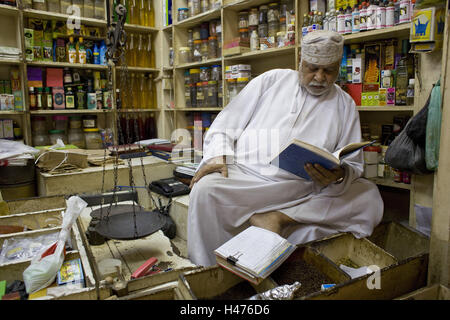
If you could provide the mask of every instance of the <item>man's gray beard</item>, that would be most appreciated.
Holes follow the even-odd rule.
[[[299,78],[301,86],[305,88],[309,94],[316,96],[320,96],[325,94],[329,92],[333,86],[333,84],[329,85],[327,82],[324,89],[317,90],[309,86],[314,80],[311,81],[308,85],[304,85],[303,82],[303,75],[301,63],[300,61],[299,70]]]

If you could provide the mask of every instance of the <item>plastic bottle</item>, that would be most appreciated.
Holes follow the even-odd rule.
[[[253,51],[259,50],[259,38],[256,30],[253,30],[251,35],[250,38],[250,50]]]
[[[69,38],[68,49],[68,62],[71,63],[76,63],[77,59],[77,55],[76,48],[74,43],[74,39],[72,36]]]
[[[342,8],[340,8],[337,17],[337,32],[340,34],[345,34],[345,14]]]
[[[146,59],[146,67],[154,68],[155,66],[155,53],[152,46],[152,35],[150,32],[147,36],[148,38],[146,44],[146,48],[145,52],[146,56],[145,61]]]
[[[81,37],[79,38],[78,47],[78,60],[80,64],[85,64],[87,63],[86,58],[87,60],[86,53],[86,49],[83,42],[83,38]]]
[[[366,31],[367,29],[367,11],[366,2],[362,2],[361,6],[360,4],[360,10],[359,8],[360,14],[360,31]]]
[[[100,63],[100,51],[97,43],[94,44],[93,55],[93,60],[94,64],[95,64],[99,65]]]
[[[377,6],[376,19],[377,22],[376,29],[384,29],[386,26],[386,9],[383,1],[380,1],[378,8]]]
[[[326,11],[325,16],[323,20],[323,30],[328,31],[329,31],[329,14],[331,13],[327,12]]]
[[[393,27],[394,25],[394,10],[395,12],[394,4],[392,0],[390,0],[386,8],[386,28]]]
[[[330,12],[329,21],[328,25],[329,31],[332,31],[337,32],[337,17],[335,9],[331,9]]]
[[[137,55],[137,66],[142,67],[146,67],[146,51],[144,45],[143,34],[140,33],[138,36]]]
[[[147,0],[138,0],[139,4],[139,24],[142,26],[148,26],[149,24],[149,16],[148,18],[149,12],[147,8]]]
[[[128,0],[129,5],[130,19],[130,23],[133,24],[139,24],[139,7],[137,1],[138,0]]]
[[[367,30],[374,30],[376,27],[376,7],[373,0],[369,1],[369,5],[367,11]]]
[[[352,13],[352,33],[356,33],[360,32],[360,14],[359,10],[358,5],[355,5],[355,6]]]
[[[100,64],[103,65],[107,65],[106,53],[107,49],[105,42],[105,41],[102,40],[101,42],[100,49]]]
[[[303,16],[302,31],[302,36],[305,36],[308,32],[308,28],[309,22],[308,24],[309,17],[308,19],[308,14],[305,13]]]
[[[345,13],[345,29],[344,33],[347,34],[351,34],[352,32],[352,10],[350,6],[347,6]]]
[[[150,27],[154,27],[155,25],[155,12],[153,4],[153,0],[147,0],[148,2],[147,8],[148,12],[148,19],[149,23],[148,26]]]
[[[308,27],[307,29],[308,33],[313,31],[313,22],[314,24],[313,19],[314,17],[313,12],[310,12],[308,18]]]
[[[416,0],[411,0],[410,3],[410,21],[412,21],[414,13],[414,9]]]
[[[400,20],[400,1],[398,0],[393,0],[394,2],[394,25],[398,25]]]
[[[396,105],[406,105],[407,103],[406,98],[408,83],[408,82],[407,57],[403,56],[398,63],[397,69],[396,72],[396,87],[395,94],[396,96],[395,101]]]

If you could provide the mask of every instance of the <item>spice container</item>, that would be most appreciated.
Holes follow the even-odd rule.
[[[252,8],[250,11],[248,19],[248,25],[251,26],[257,26],[259,24],[258,17],[258,8]]]
[[[68,116],[60,115],[56,115],[52,117],[53,121],[53,125],[54,129],[58,130],[62,130],[65,132],[67,132],[68,122]]]
[[[201,51],[200,49],[202,60],[207,60],[208,58],[208,40],[204,39],[206,40],[201,40]]]
[[[200,9],[201,13],[203,13],[209,10],[210,9],[209,6],[209,0],[200,0]]]
[[[236,82],[236,89],[238,95],[242,89],[248,84],[249,80],[248,78],[244,77],[242,78],[238,78]]]
[[[196,101],[196,107],[204,107],[205,101],[204,93],[203,82],[198,82],[197,84]]]
[[[222,70],[221,65],[213,65],[211,69],[211,80],[214,81],[218,81],[222,79]]]
[[[268,23],[273,22],[279,22],[280,16],[279,7],[278,3],[270,3],[268,7],[267,18]]]
[[[202,51],[201,53],[202,40],[194,40],[194,47],[193,58],[193,62],[198,62],[202,61]]]
[[[196,15],[200,14],[201,10],[200,9],[200,0],[188,0],[188,2],[189,16],[192,17]]]
[[[46,0],[33,0],[32,2],[33,6],[33,9],[38,10],[46,11],[47,9],[47,7]]]
[[[85,137],[83,131],[82,132],[81,128],[72,128],[74,129],[69,129],[68,134],[68,143],[74,145],[78,147],[78,148],[85,149],[86,147]]]
[[[97,126],[97,116],[95,115],[84,115],[82,118],[83,128],[96,128]]]
[[[90,128],[82,130],[84,131],[84,132],[86,147],[86,149],[103,149],[103,147],[101,135],[98,128]]]
[[[37,88],[36,99],[36,106],[37,110],[42,110],[43,108],[43,104],[42,99],[43,101],[42,97],[43,98],[42,92],[42,88]]]
[[[200,81],[200,69],[191,69],[189,70],[190,76],[190,83],[196,84],[197,83]]]
[[[208,67],[200,67],[200,81],[209,81],[211,76],[211,69]]]
[[[187,8],[179,8],[178,11],[177,21],[179,22],[184,20],[188,18],[189,18],[189,9]]]
[[[82,125],[82,123],[81,116],[70,116],[69,119],[69,128],[72,129],[81,129]]]
[[[54,130],[49,130],[49,141],[51,145],[53,145],[57,143],[57,139],[61,139],[64,143],[65,144],[67,144],[67,137],[64,132],[63,130],[53,129]]]
[[[218,48],[217,41],[217,37],[213,36],[208,38],[208,59],[213,59],[217,58],[217,52]]]
[[[238,13],[238,27],[239,29],[248,28],[249,24],[249,15],[248,11],[242,11]]]
[[[217,81],[209,81],[208,84],[208,89],[207,106],[210,107],[216,107],[218,106],[218,102]]]
[[[236,79],[232,78],[233,79],[227,79],[227,86],[228,102],[230,102],[237,94]]]
[[[189,47],[180,47],[179,52],[178,58],[179,60],[178,62],[179,64],[183,64],[191,62],[190,59],[191,55],[191,51]]]

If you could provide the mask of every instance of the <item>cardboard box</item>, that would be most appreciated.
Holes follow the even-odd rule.
[[[54,87],[52,88],[53,102],[53,108],[58,110],[65,109],[65,99],[64,88],[60,87]]]
[[[379,44],[364,45],[364,59],[365,63],[364,68],[364,79],[363,81],[364,85],[374,85],[379,86],[380,82],[381,66],[381,45]],[[362,91],[370,91],[364,89]],[[378,88],[375,89],[378,90]]]
[[[260,38],[260,50],[265,50],[271,48],[275,48],[276,46],[276,41],[275,37],[263,37],[265,38]]]
[[[412,20],[411,24],[410,41],[411,43],[418,42],[429,42],[435,40],[436,10],[435,6],[423,9],[415,10]]]
[[[361,58],[354,58],[356,59],[352,59],[352,83],[361,83],[362,81],[362,62]]]
[[[386,105],[392,106],[395,105],[395,88],[387,88],[386,99]]]
[[[385,88],[380,88],[379,91],[379,105],[382,106],[386,106],[386,101],[387,89]]]
[[[346,84],[345,87],[345,91],[352,97],[355,102],[356,105],[358,106],[362,106],[362,84],[358,83],[360,84]]]
[[[57,285],[77,284],[81,284],[84,288],[84,276],[81,261],[78,257],[78,259],[69,260],[64,262],[61,267],[57,274]]]
[[[251,71],[251,65],[243,64],[239,64],[237,65],[233,65],[231,66],[231,70],[234,74],[235,73],[242,71]]]
[[[17,111],[22,111],[24,110],[23,105],[23,100],[22,93],[19,89],[18,91],[14,91],[14,95],[13,93],[14,99],[14,110]]]

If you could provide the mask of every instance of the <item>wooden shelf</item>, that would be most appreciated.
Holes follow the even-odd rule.
[[[358,43],[370,39],[370,41],[385,39],[394,38],[404,37],[408,37],[410,32],[410,23],[405,23],[393,27],[387,28],[368,31],[361,32],[353,34],[344,35],[344,39],[346,44],[353,43]]]
[[[19,11],[19,9],[17,7],[8,5],[0,4],[0,14],[5,15],[18,15]]]
[[[159,112],[163,110],[161,109],[121,109],[117,111],[121,113],[140,113],[155,112]]]
[[[371,178],[367,179],[369,180],[377,184],[377,185],[390,187],[404,189],[410,190],[412,189],[411,184],[400,183],[394,182],[394,181],[390,179],[380,178],[376,177],[378,178]]]
[[[221,64],[222,60],[221,58],[217,58],[215,59],[211,59],[199,62],[195,62],[178,65],[175,66],[176,69],[184,69],[196,67],[206,66],[208,65]]]
[[[196,26],[203,22],[212,20],[217,19],[221,17],[221,9],[214,9],[216,10],[211,10],[189,18],[181,21],[182,22],[176,22],[175,21],[174,26],[182,28],[191,28]]]
[[[0,65],[20,65],[21,63],[21,62],[18,58],[17,60],[15,59],[4,59],[0,58]]]
[[[26,64],[30,66],[54,67],[58,67],[62,68],[66,67],[73,68],[88,69],[103,70],[107,70],[108,66],[104,65],[90,64],[84,64],[74,63],[62,62],[40,61],[33,61],[31,62],[27,62]]]
[[[91,109],[93,110],[87,109],[64,109],[58,110],[50,109],[48,110],[32,110],[31,109],[30,114],[77,114],[101,113],[110,113],[114,110],[108,109],[100,109],[102,110],[96,109]]]
[[[24,111],[20,111],[8,110],[0,110],[0,116],[3,115],[24,115],[25,113]]]
[[[172,26],[174,25],[170,25],[168,26],[164,26],[163,25],[162,30],[166,32],[168,31],[172,31]]]
[[[150,32],[155,33],[159,31],[159,29],[158,28],[145,26],[133,24],[127,24],[127,22],[124,26],[125,30],[129,31],[140,32]]]
[[[52,20],[58,20],[62,21],[64,20],[68,21],[67,20],[72,17],[69,15],[60,13],[43,11],[31,9],[23,9],[23,15],[26,17],[32,18],[36,18]],[[102,27],[106,27],[107,23],[106,20],[95,19],[91,18],[80,17],[80,23],[84,25],[97,26]]]
[[[360,111],[382,112],[389,111],[402,111],[413,112],[414,110],[414,106],[357,106],[357,110]]]
[[[268,4],[274,1],[266,0],[223,0],[223,8],[230,9],[234,11],[241,11],[241,10],[250,8],[254,7],[258,7],[262,5]]]
[[[287,46],[289,47],[276,48],[272,48],[264,50],[257,50],[248,52],[238,55],[229,56],[225,56],[224,59],[225,61],[229,61],[247,59],[255,59],[272,57],[274,56],[279,57],[280,55],[284,55],[295,54],[295,46]]]
[[[200,111],[198,112],[207,111],[219,111],[219,112],[223,110],[223,108],[215,107],[216,108],[212,107],[214,108],[181,108],[169,109],[167,110],[182,111]]]
[[[135,72],[159,72],[160,70],[156,68],[137,67],[136,67],[128,67],[128,71]],[[121,66],[116,66],[116,71],[119,72],[121,71]]]

